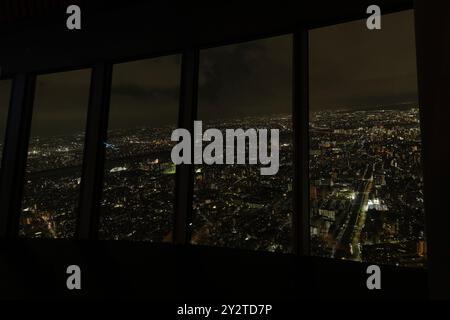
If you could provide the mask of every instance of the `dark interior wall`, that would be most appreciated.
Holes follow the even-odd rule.
[[[429,251],[429,281],[431,298],[450,299],[450,212],[447,199],[450,192],[450,187],[448,182],[450,178],[450,147],[448,129],[450,117],[450,4],[446,2],[432,3],[428,1],[421,0],[415,2],[416,32],[418,71],[419,97],[421,109],[422,124],[425,191],[425,200],[427,232]]]
[[[367,275],[366,270],[369,264],[311,257],[299,257],[289,254],[279,254],[197,246],[186,247],[121,241],[100,241],[96,242],[63,240],[14,240],[0,242],[0,299],[35,298],[45,299],[52,298],[64,299],[81,298],[113,298],[117,299],[148,298],[159,300],[177,300],[184,303],[191,301],[214,301],[222,303],[229,301],[266,302],[271,301],[311,299],[330,299],[334,300],[351,299],[423,299],[427,298],[426,271],[382,265],[382,290],[368,290],[366,286]],[[66,287],[66,268],[73,264],[79,265],[82,271],[82,291],[69,291]]]

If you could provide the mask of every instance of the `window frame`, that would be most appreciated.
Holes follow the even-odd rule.
[[[81,66],[69,66],[57,69],[50,68],[36,72],[23,72],[15,74],[6,79],[12,79],[12,87],[5,134],[5,140],[2,159],[7,167],[4,171],[2,165],[1,186],[1,190],[5,190],[0,196],[0,207],[4,213],[0,215],[0,237],[7,238],[18,238],[24,192],[25,174],[28,157],[28,150],[30,138],[37,80],[38,76],[82,70],[92,70],[91,66],[87,65]]]
[[[67,65],[60,68],[36,66],[36,71],[19,72],[7,75],[13,80],[5,136],[2,161],[0,208],[0,238],[17,238],[30,127],[36,79],[36,75],[91,68],[91,77],[82,169],[77,225],[76,240],[94,240],[98,238],[100,204],[102,191],[105,160],[105,150],[103,142],[106,137],[109,118],[109,104],[111,92],[113,65],[117,64],[172,55],[181,55],[181,72],[179,90],[178,127],[187,129],[193,133],[193,122],[197,115],[199,64],[199,54],[200,50],[285,35],[293,35],[292,104],[292,115],[294,154],[294,168],[293,191],[297,196],[294,200],[294,213],[292,219],[292,235],[293,254],[299,256],[310,256],[309,185],[309,44],[309,33],[311,29],[364,18],[363,13],[337,20],[300,22],[295,26],[286,30],[227,40],[223,43],[210,43],[206,45],[187,42],[181,49],[165,51],[150,51],[146,54],[121,56],[116,59],[107,59],[87,64],[81,64],[77,61],[67,61]],[[183,164],[176,167],[173,227],[173,245],[190,245],[194,180],[194,165]],[[414,9],[412,5],[384,12],[384,14]],[[419,122],[423,122],[421,111]],[[423,144],[423,131],[421,137]]]
[[[0,161],[3,161],[3,156],[5,143],[7,139],[6,136],[7,128],[9,121],[8,116],[9,118],[10,111],[10,107],[12,98],[13,86],[13,77],[1,77],[1,67],[0,69],[0,81],[10,81],[11,83],[9,93],[8,104],[5,109],[6,109],[6,113],[5,118],[6,119],[5,124],[3,140],[3,141],[0,142],[3,143],[3,147],[1,152],[0,153]],[[0,171],[0,175],[1,177],[1,173]],[[3,166],[0,167],[1,169]]]

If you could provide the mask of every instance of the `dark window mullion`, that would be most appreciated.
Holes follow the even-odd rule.
[[[96,239],[98,235],[99,217],[104,171],[105,151],[105,144],[107,137],[108,115],[111,90],[112,72],[112,65],[108,63],[100,63],[92,69],[89,104],[86,129],[83,166],[82,171],[79,212],[77,227],[77,238],[82,239]]]
[[[10,101],[10,106],[8,114],[7,127],[5,134],[5,144],[3,152],[2,165],[2,172],[0,192],[0,237],[5,238],[11,238],[17,236],[20,217],[24,178],[28,147],[33,105],[36,76],[28,74],[19,74],[14,77]]]
[[[173,242],[176,244],[187,244],[190,242],[192,225],[192,205],[194,181],[194,165],[190,164],[177,165],[176,173],[175,212],[174,221]],[[193,137],[193,123],[196,118],[197,112],[198,81],[199,71],[199,50],[195,48],[191,48],[184,51],[182,57],[180,92],[179,117],[178,127],[188,129],[191,133],[191,137]]]
[[[309,118],[308,114],[309,110],[309,60],[308,56],[309,50],[308,30],[303,28],[294,33],[293,42],[293,106],[292,112],[294,137],[294,185],[293,189],[294,193],[293,236],[293,242],[294,253],[301,255],[310,255],[310,245],[309,196]]]

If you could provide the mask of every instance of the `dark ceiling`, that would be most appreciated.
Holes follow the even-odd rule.
[[[0,65],[3,71],[3,77],[9,77],[18,72],[45,72],[55,69],[73,68],[91,65],[100,60],[124,60],[145,56],[152,56],[177,52],[192,46],[205,47],[243,41],[293,32],[303,26],[311,28],[367,17],[366,9],[374,1],[358,0],[349,0],[345,2],[330,1],[292,2],[275,1],[258,3],[238,1],[216,1],[192,6],[192,2],[171,0],[163,1],[128,1],[38,0],[7,0],[0,2],[0,34],[2,38],[2,50],[0,50]],[[82,12],[82,31],[66,30],[66,7],[70,4],[80,4]],[[384,14],[412,7],[412,0],[386,0],[377,2]]]

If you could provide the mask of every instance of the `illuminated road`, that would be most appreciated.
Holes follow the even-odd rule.
[[[357,188],[356,195],[349,213],[337,238],[337,241],[334,250],[334,257],[361,261],[361,254],[359,246],[361,232],[364,227],[369,195],[372,188],[374,165],[370,167],[367,166],[362,179],[356,183],[358,184]]]

